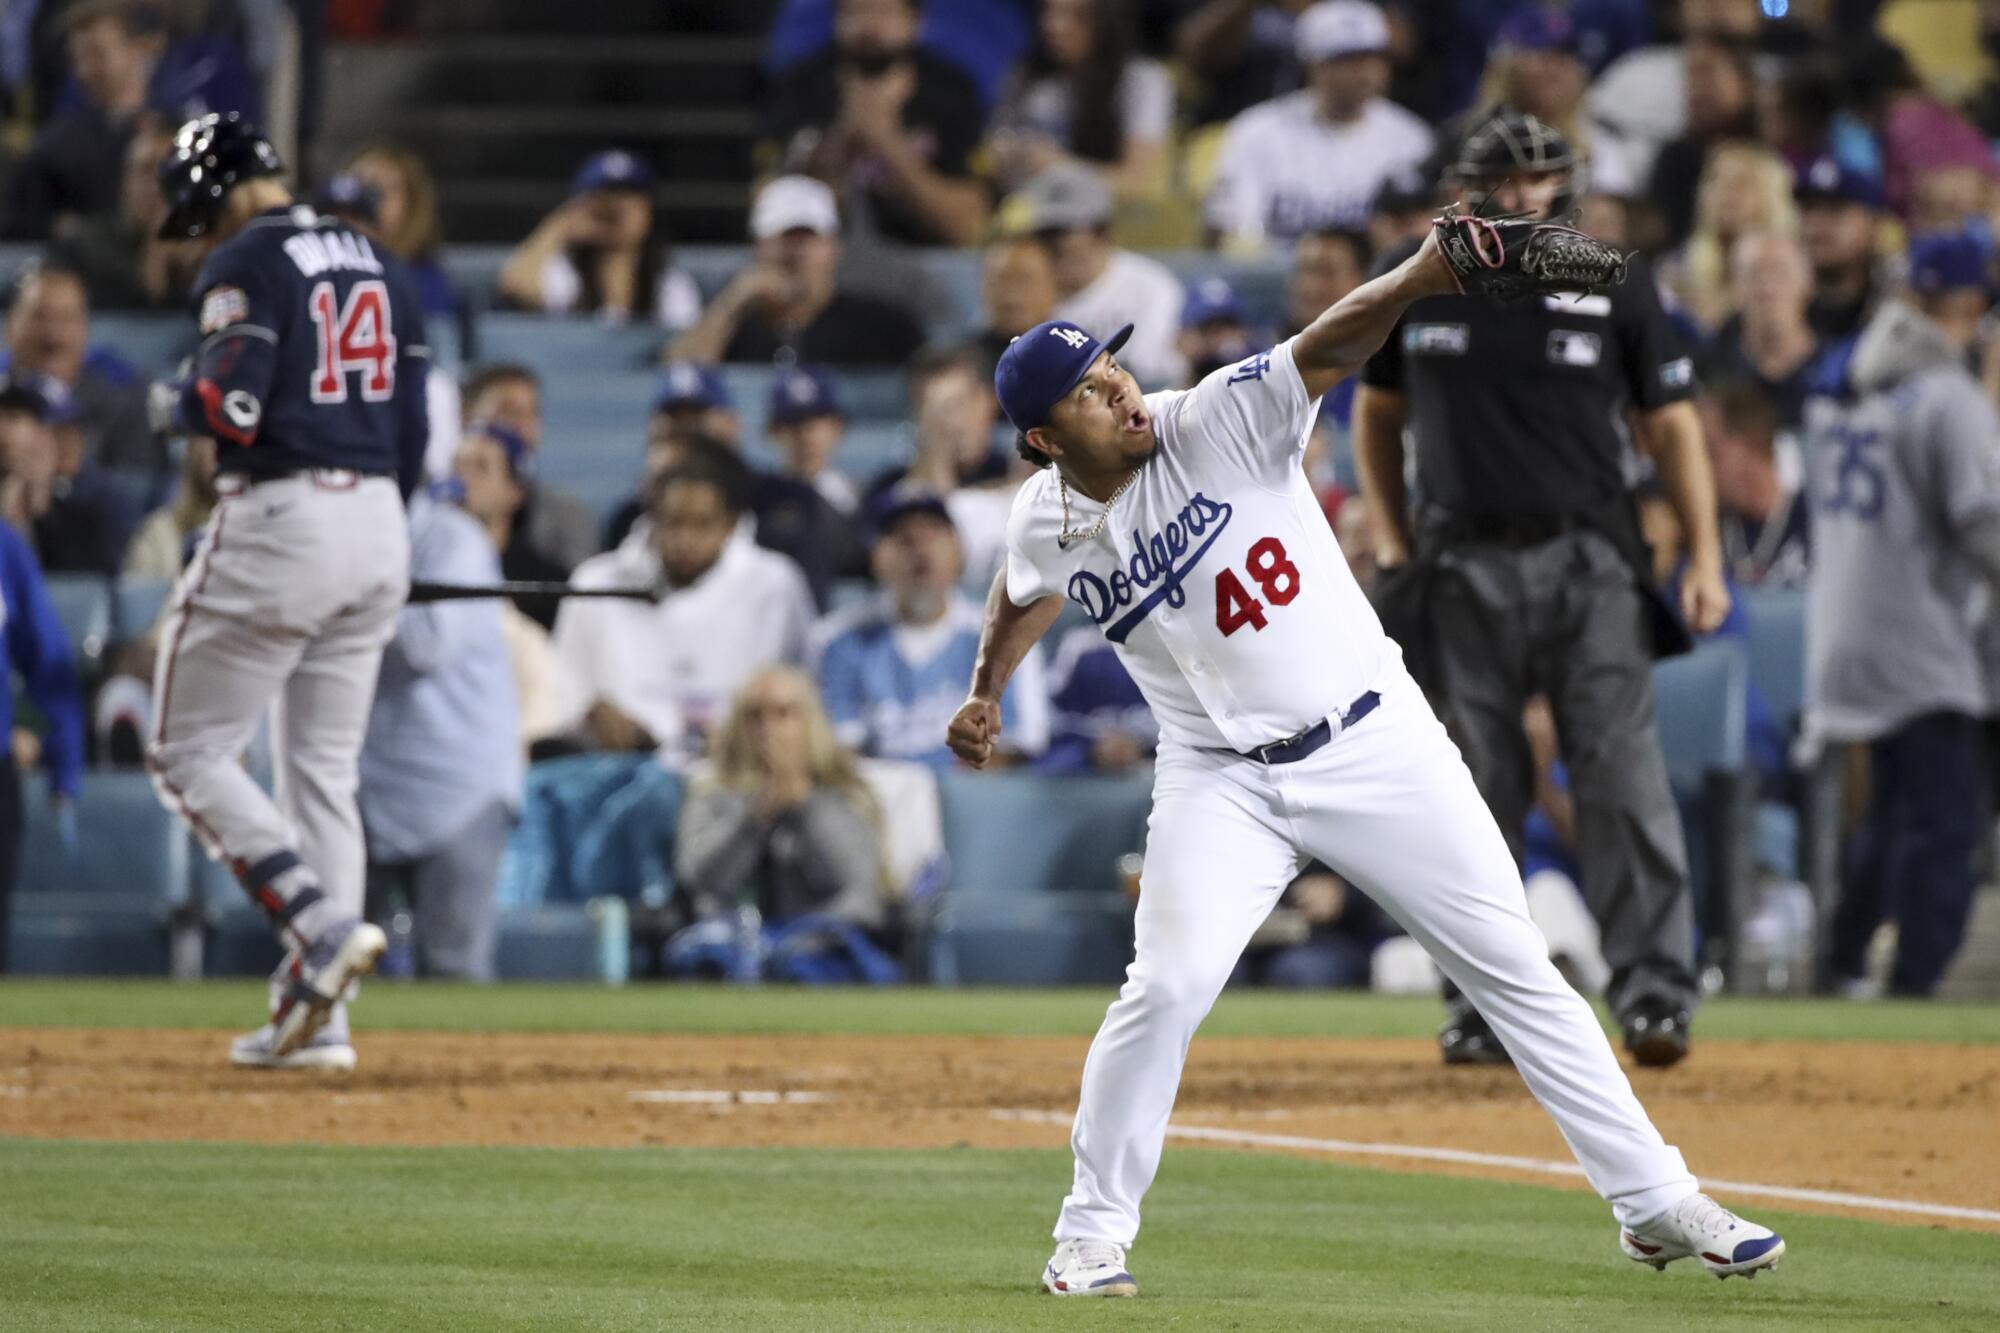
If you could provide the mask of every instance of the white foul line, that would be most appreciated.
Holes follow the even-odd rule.
[[[1239,1145],[1348,1155],[1402,1158],[1509,1169],[1579,1178],[1585,1174],[1577,1163],[1425,1146],[1343,1141],[1204,1126],[1169,1125],[1166,1133],[1171,1137]],[[1803,1202],[1994,1223],[2000,1223],[2000,1211],[1704,1177],[1703,1186],[1723,1193],[1750,1195]],[[992,1112],[996,1118],[1036,1124],[1069,1125],[1072,1117],[1047,1111],[1002,1109]]]

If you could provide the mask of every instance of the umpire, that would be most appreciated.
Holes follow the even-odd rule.
[[[1693,370],[1661,311],[1650,271],[1636,261],[1625,283],[1597,296],[1532,298],[1505,305],[1455,295],[1416,302],[1363,373],[1353,421],[1357,464],[1376,524],[1382,617],[1448,721],[1476,781],[1518,858],[1535,775],[1521,719],[1532,694],[1548,694],[1574,798],[1582,885],[1613,973],[1607,998],[1639,1063],[1668,1066],[1685,1056],[1697,996],[1685,841],[1656,736],[1650,663],[1720,624],[1730,605],[1721,572],[1713,483],[1692,398]],[[1444,180],[1463,204],[1495,214],[1563,215],[1573,199],[1573,156],[1562,135],[1532,116],[1501,110],[1470,133]],[[1678,618],[1656,589],[1631,494],[1637,451],[1648,453],[1689,539]],[[1440,1042],[1446,1063],[1502,1063],[1509,1058],[1489,1026],[1454,989]],[[1414,489],[1406,485],[1405,437],[1415,448]]]

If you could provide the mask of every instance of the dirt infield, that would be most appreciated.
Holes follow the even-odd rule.
[[[1086,1043],[1078,1038],[365,1034],[355,1074],[270,1074],[229,1069],[224,1035],[213,1032],[0,1028],[0,1136],[414,1145],[663,1146],[1060,1146],[1064,1127],[1004,1112],[1070,1113]],[[1992,1137],[2000,1116],[2000,1045],[1704,1042],[1681,1070],[1634,1072],[1635,1086],[1665,1132],[1701,1171],[1719,1178],[1987,1209],[2000,1199],[2000,1158]],[[1430,1043],[1403,1039],[1203,1039],[1196,1042],[1174,1123],[1357,1142],[1417,1145],[1540,1158],[1568,1158],[1562,1141],[1511,1070],[1443,1070]],[[1384,1167],[1510,1177],[1508,1169],[1370,1158]],[[1953,1221],[1950,1225],[2000,1231],[2000,1225]]]

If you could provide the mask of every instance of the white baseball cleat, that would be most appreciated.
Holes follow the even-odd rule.
[[[1703,1193],[1694,1193],[1663,1214],[1642,1225],[1620,1229],[1620,1247],[1629,1258],[1663,1271],[1669,1263],[1688,1257],[1698,1257],[1707,1271],[1722,1280],[1738,1274],[1752,1279],[1759,1271],[1774,1268],[1785,1253],[1785,1243],[1775,1232],[1734,1215]]]
[[[386,936],[380,928],[352,917],[332,924],[302,952],[294,965],[292,979],[272,1018],[274,1033],[271,1049],[274,1056],[287,1056],[305,1046],[326,1022],[335,1003],[345,997],[351,983],[373,972],[387,946]]]
[[[268,1023],[255,1031],[235,1037],[230,1043],[230,1060],[233,1065],[245,1068],[350,1071],[356,1067],[357,1057],[345,1028],[330,1024],[315,1034],[306,1044],[283,1056],[274,1053],[275,1028]]]
[[[1137,1283],[1125,1268],[1125,1247],[1105,1241],[1065,1240],[1059,1243],[1042,1276],[1042,1286],[1049,1293],[1063,1296],[1128,1297],[1137,1296]]]

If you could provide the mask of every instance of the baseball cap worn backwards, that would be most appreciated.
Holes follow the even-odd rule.
[[[1382,10],[1366,0],[1325,0],[1304,12],[1297,20],[1294,35],[1297,58],[1307,64],[1353,55],[1383,52],[1389,48],[1389,29]]]
[[[1014,429],[1023,433],[1046,424],[1050,412],[1077,384],[1101,353],[1116,353],[1132,335],[1134,325],[1127,324],[1108,339],[1100,341],[1071,321],[1051,320],[1036,326],[1012,341],[1001,356],[995,372],[995,392]]]

